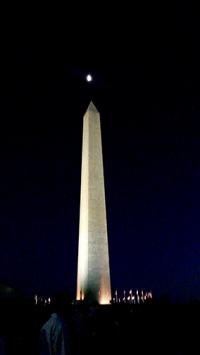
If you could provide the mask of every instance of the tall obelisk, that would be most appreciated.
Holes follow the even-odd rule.
[[[100,119],[100,115],[93,103],[91,102],[84,116],[83,129],[82,156],[81,186],[80,209],[79,236],[78,263],[77,288],[77,300],[84,300],[87,296],[101,304],[108,304],[111,299],[110,272],[109,263],[106,210],[103,165],[101,134]]]

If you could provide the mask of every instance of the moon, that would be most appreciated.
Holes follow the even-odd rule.
[[[86,77],[86,81],[88,82],[92,82],[93,80],[93,78],[91,74],[87,74]]]

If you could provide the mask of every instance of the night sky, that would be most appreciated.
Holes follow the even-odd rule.
[[[5,48],[2,52],[0,106],[1,127],[0,132],[0,283],[15,287],[30,295],[35,293],[47,295],[66,289],[75,296],[78,240],[82,132],[83,114],[92,98],[101,115],[111,277],[112,288],[120,291],[139,288],[151,289],[156,296],[168,295],[174,300],[184,301],[200,297],[200,79],[199,20],[196,13],[182,4],[171,9],[154,7],[129,11],[111,17],[91,19],[87,30],[81,22],[82,30],[78,31],[75,24],[70,27],[65,19],[52,21],[40,31],[28,31],[26,25],[16,34],[14,27],[5,39]],[[86,83],[85,76],[89,71],[95,79],[92,83]]]

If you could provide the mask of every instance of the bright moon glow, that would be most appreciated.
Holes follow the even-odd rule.
[[[91,75],[92,74],[88,74],[86,77],[86,81],[89,82],[91,82],[93,79]]]

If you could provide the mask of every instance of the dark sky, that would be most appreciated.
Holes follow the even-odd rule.
[[[28,294],[38,293],[47,295],[67,288],[71,294],[75,295],[78,236],[82,130],[82,116],[92,98],[101,115],[110,257],[112,290],[136,288],[152,289],[153,293],[158,296],[165,294],[182,301],[200,297],[200,87],[199,20],[194,9],[190,9],[182,4],[169,8],[139,8],[98,18],[90,18],[87,30],[83,21],[79,23],[80,29],[76,26],[78,19],[71,26],[65,18],[53,17],[40,29],[36,24],[30,32],[27,23],[18,32],[13,26],[9,33],[5,32],[5,43],[2,47],[0,106],[1,127],[0,134],[0,282],[17,288]],[[83,78],[88,71],[94,75],[94,82],[89,86]]]

